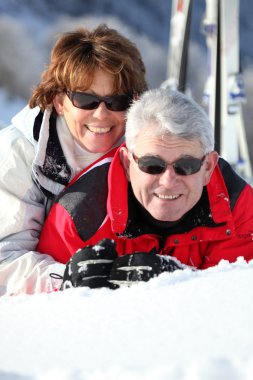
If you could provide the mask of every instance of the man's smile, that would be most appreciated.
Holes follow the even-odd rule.
[[[160,199],[170,200],[174,200],[179,198],[182,195],[178,194],[169,195],[163,194],[155,193],[155,196]]]

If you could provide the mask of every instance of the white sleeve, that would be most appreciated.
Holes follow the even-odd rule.
[[[0,147],[0,260],[0,295],[6,294],[31,293],[46,291],[51,291],[59,286],[56,281],[51,279],[50,274],[52,271],[62,276],[65,265],[55,262],[51,256],[39,254],[36,250],[40,233],[45,217],[45,197],[32,180],[31,171],[31,166],[34,155],[34,149],[32,145],[21,136],[14,136],[14,138],[1,138]],[[7,129],[5,133],[9,133]]]
[[[50,273],[55,273],[62,277],[66,265],[54,261],[50,256],[38,253],[38,252],[31,251],[22,254],[17,258],[3,262],[0,266],[0,295],[16,295],[22,293],[31,294],[41,292],[51,292],[59,289],[61,285],[62,280],[50,277]]]

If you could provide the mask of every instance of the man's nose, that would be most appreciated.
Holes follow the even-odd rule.
[[[160,174],[159,182],[165,186],[167,186],[176,181],[178,176],[175,172],[175,171],[172,165],[168,165],[166,169],[163,173]]]

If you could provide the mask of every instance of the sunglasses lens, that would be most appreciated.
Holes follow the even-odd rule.
[[[108,97],[104,98],[106,99],[105,104],[106,102],[106,106],[109,110],[116,111],[124,111],[129,107],[132,100],[128,95],[115,95],[117,96]]]
[[[184,158],[180,159],[173,164],[174,169],[177,174],[182,175],[190,175],[196,173],[200,170],[203,161],[204,160],[192,157],[190,158]]]
[[[165,171],[166,167],[166,163],[164,161],[157,157],[147,156],[145,156],[138,159],[138,165],[140,170],[146,173],[151,174],[160,174]]]
[[[96,109],[99,105],[99,101],[97,97],[90,94],[82,93],[74,92],[76,93],[72,93],[72,102],[75,107],[88,110]]]

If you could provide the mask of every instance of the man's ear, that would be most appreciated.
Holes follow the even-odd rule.
[[[207,185],[210,181],[212,174],[218,162],[219,156],[217,152],[215,151],[211,151],[207,156],[204,163],[205,172],[204,174],[205,176],[204,185]]]
[[[60,95],[56,95],[53,100],[53,104],[56,111],[59,115],[62,115],[63,113],[63,97]]]
[[[125,147],[121,147],[120,150],[120,159],[125,172],[126,178],[127,176],[128,182],[130,179],[129,170],[130,164],[130,160],[129,156],[130,154],[127,148]]]

